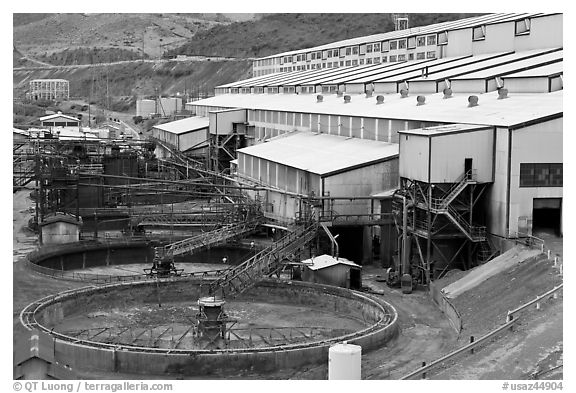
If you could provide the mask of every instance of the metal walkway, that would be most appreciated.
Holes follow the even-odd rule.
[[[318,224],[315,222],[305,226],[301,226],[267,248],[258,253],[243,263],[227,271],[209,286],[209,296],[216,296],[219,292],[223,297],[232,298],[240,294],[252,286],[265,276],[269,276],[279,271],[283,266],[282,261],[306,246],[311,241],[316,237]]]

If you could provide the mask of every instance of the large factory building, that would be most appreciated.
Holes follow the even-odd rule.
[[[551,228],[558,234],[562,234],[563,54],[561,14],[495,14],[370,36],[255,60],[253,78],[217,87],[215,97],[185,104],[198,117],[233,109],[245,115],[238,123],[244,143],[231,163],[239,179],[267,186],[268,215],[288,221],[301,215],[303,199],[317,197],[320,201],[319,211],[348,219],[340,240],[345,243],[345,230],[360,227],[362,250],[362,263],[371,261],[379,239],[379,261],[386,266],[400,245],[387,223],[360,219],[379,213],[409,214],[411,218],[402,228],[411,234],[415,248],[442,269],[452,263],[475,264],[501,245],[495,240],[529,235],[540,228]],[[397,207],[398,198],[404,198],[406,205]],[[334,233],[340,230],[333,219]]]

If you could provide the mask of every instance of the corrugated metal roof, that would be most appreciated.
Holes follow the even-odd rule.
[[[485,125],[463,124],[449,124],[445,125],[431,127],[427,127],[416,129],[402,131],[398,131],[399,133],[404,134],[416,135],[427,136],[438,136],[446,134],[456,133],[461,132],[468,132],[480,130],[489,128]]]
[[[209,117],[204,117],[195,116],[175,121],[154,126],[153,128],[169,132],[175,134],[181,134],[209,127]]]
[[[523,71],[522,70],[536,67],[555,62],[561,62],[563,58],[563,50],[553,52],[534,57],[530,57],[504,64],[496,64],[492,67],[481,70],[476,70],[472,67],[469,67],[471,71],[462,75],[451,77],[453,80],[476,79],[482,79],[489,78],[513,72]],[[527,52],[517,53],[517,55],[521,55]]]
[[[296,131],[271,139],[267,142],[238,150],[240,153],[264,159],[301,170],[324,176],[345,170],[392,158],[398,155],[398,145],[390,143],[353,138],[349,138],[331,135]]]
[[[375,97],[367,97],[363,94],[351,94],[351,102],[344,104],[342,97],[338,97],[334,94],[325,95],[322,103],[316,103],[316,94],[247,94],[243,95],[225,94],[194,102],[189,105],[202,105],[220,107],[238,107],[253,109],[325,114],[405,120],[413,120],[449,123],[483,124],[507,127],[553,115],[563,114],[563,91],[550,93],[517,93],[504,100],[499,100],[497,92],[478,94],[479,106],[468,108],[468,94],[455,94],[449,99],[444,99],[442,93],[424,94],[426,101],[425,105],[417,106],[415,96],[401,98],[399,94],[384,94],[385,102],[377,106]]]
[[[56,118],[64,118],[78,122],[80,122],[81,121],[77,118],[67,115],[61,113],[57,113],[55,114],[49,115],[39,118],[40,121],[44,121],[49,120]]]
[[[540,13],[499,13],[467,18],[455,21],[443,22],[435,24],[388,32],[339,41],[319,46],[303,49],[285,52],[256,59],[260,60],[305,53],[313,51],[357,45],[365,43],[389,40],[403,38],[416,35],[432,34],[448,30],[454,30],[489,24],[503,23],[523,19],[529,17],[535,17],[545,15]],[[550,15],[554,13],[546,14]]]
[[[318,270],[326,268],[340,264],[346,265],[355,268],[361,268],[361,266],[345,258],[339,257],[337,260],[336,258],[326,254],[304,260],[302,263],[306,265],[311,270]]]
[[[563,74],[563,62],[558,62],[530,69],[505,75],[502,79],[515,78],[541,77],[551,76],[555,76]]]

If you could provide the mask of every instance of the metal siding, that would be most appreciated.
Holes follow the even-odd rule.
[[[340,136],[348,137],[352,135],[350,126],[351,122],[351,118],[347,116],[340,116],[341,132]]]
[[[387,119],[378,119],[378,124],[377,137],[377,141],[390,142],[388,135],[389,128],[388,130],[389,120]],[[381,104],[384,105],[386,104]]]
[[[320,118],[320,132],[329,134],[333,134],[333,132],[331,132],[329,125],[332,126],[333,123],[328,123],[331,121],[329,120],[330,116],[328,115],[321,115]]]
[[[559,14],[538,18],[531,18],[531,33],[527,35],[517,36],[515,38],[515,50],[519,51],[542,48],[559,47],[563,47],[563,14]]]
[[[376,140],[376,119],[370,118],[364,118],[363,126],[364,128],[363,135],[363,139]]]
[[[472,158],[473,168],[476,172],[478,182],[492,182],[492,169],[493,133],[491,129],[486,130],[444,135],[432,138],[431,156],[431,183],[453,183],[464,174],[464,162],[465,158]]]
[[[361,118],[357,117],[353,117],[352,120],[352,136],[356,138],[361,138],[362,136],[361,122]]]
[[[311,131],[318,131],[318,122],[319,116],[316,114],[312,114],[311,117],[311,123],[310,127]]]
[[[411,135],[400,135],[401,139],[399,143],[400,149],[399,176],[405,178],[422,181],[423,182],[428,182],[429,143],[429,139],[427,136]]]

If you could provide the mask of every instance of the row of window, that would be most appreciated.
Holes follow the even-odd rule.
[[[342,57],[354,55],[363,55],[369,53],[395,51],[393,50],[413,49],[419,47],[442,45],[448,44],[448,32],[444,31],[436,34],[417,36],[394,40],[384,41],[328,50],[311,52],[304,54],[292,55],[274,59],[265,59],[257,61],[257,66],[275,65],[279,60],[280,64],[325,59],[336,57]],[[525,35],[530,34],[531,26],[531,20],[528,18],[515,22],[515,35]],[[472,37],[473,41],[485,40],[486,34],[486,24],[472,28]]]
[[[520,187],[562,187],[563,183],[563,163],[520,163]]]
[[[387,56],[363,59],[343,60],[332,62],[327,62],[316,64],[309,64],[297,66],[280,67],[279,72],[297,71],[315,69],[335,68],[343,66],[351,66],[377,64],[389,62],[408,61],[416,59],[432,59],[436,58],[436,51],[430,51],[426,52],[421,52]]]

